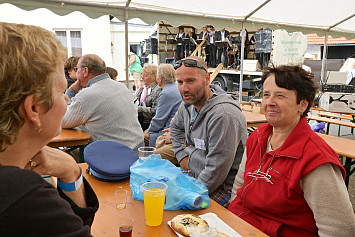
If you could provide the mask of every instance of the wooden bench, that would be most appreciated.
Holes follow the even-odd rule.
[[[333,150],[341,157],[339,158],[346,157],[345,163],[344,167],[346,171],[346,175],[345,180],[346,187],[348,187],[349,182],[349,178],[355,171],[355,166],[352,170],[351,167],[354,163],[355,165],[355,140],[352,140],[344,138],[317,133],[320,137],[322,137]]]
[[[355,123],[354,123],[347,121],[342,121],[337,119],[333,119],[324,117],[316,116],[308,116],[307,118],[308,122],[310,120],[314,120],[319,122],[323,122],[327,123],[327,129],[326,133],[329,134],[329,130],[330,124],[334,124],[342,126],[350,127],[351,128],[355,128]]]
[[[340,119],[352,121],[354,121],[354,117],[350,115],[340,114],[341,113],[325,112],[320,112],[316,115],[323,117],[335,118]]]
[[[355,122],[354,117],[353,115],[347,115],[339,113],[327,112],[320,112],[316,115],[323,117],[334,118],[332,119],[348,120],[353,123]],[[341,127],[339,124],[338,135],[339,137],[340,135],[340,131]],[[351,128],[351,134],[353,134],[353,128]]]

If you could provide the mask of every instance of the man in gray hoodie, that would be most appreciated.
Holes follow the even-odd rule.
[[[188,170],[191,175],[199,180],[207,186],[210,197],[222,205],[226,205],[230,197],[232,187],[244,150],[247,137],[247,123],[236,98],[228,94],[218,86],[210,86],[210,75],[207,71],[207,67],[204,61],[198,57],[189,57],[175,63],[175,67],[177,75],[177,80],[180,92],[184,102],[180,106],[171,123],[170,128],[170,133],[173,146],[172,149],[182,169]]]

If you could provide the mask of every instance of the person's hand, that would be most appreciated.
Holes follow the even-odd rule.
[[[68,88],[73,90],[75,90],[73,91],[79,92],[82,88],[80,84],[79,80],[77,80]]]
[[[170,128],[165,128],[167,129],[163,129],[162,132],[170,132]]]
[[[163,136],[165,144],[171,144],[172,143],[171,140],[170,136],[170,132],[167,132],[163,134]]]
[[[185,170],[188,170],[188,163],[189,157],[187,156],[183,158],[180,162],[181,163],[179,163],[181,168]]]
[[[146,134],[148,134],[149,133],[147,128],[144,132]]]
[[[58,149],[52,148],[45,146],[37,153],[25,167],[25,169],[31,169],[40,175],[48,175],[56,177],[65,183],[70,183],[76,181],[80,176],[81,172],[79,167],[75,160],[68,154]]]

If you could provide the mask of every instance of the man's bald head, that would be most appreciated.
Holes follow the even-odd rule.
[[[200,57],[194,56],[190,56],[185,58],[182,60],[188,59],[192,59],[200,63],[206,70],[207,72],[207,65],[205,61]],[[201,74],[202,72],[204,76],[205,74],[204,70],[201,70]]]
[[[83,56],[82,56],[79,61],[81,61],[81,65],[82,65],[88,68],[90,73],[94,76],[100,75],[106,72],[106,67],[105,63],[98,55],[92,54],[87,54]]]

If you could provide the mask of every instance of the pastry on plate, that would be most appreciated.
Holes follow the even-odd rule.
[[[184,236],[190,237],[190,233],[189,230],[198,230],[199,232],[203,232],[207,230],[209,226],[207,222],[203,219],[202,218],[192,214],[181,214],[174,217],[171,222],[171,227],[178,233]]]

